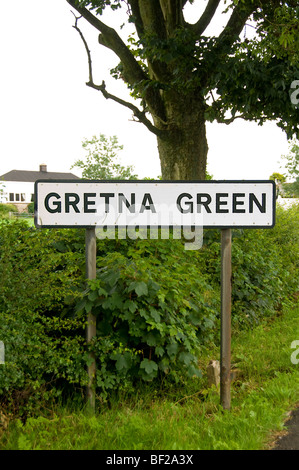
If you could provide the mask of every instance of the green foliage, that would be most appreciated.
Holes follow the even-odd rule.
[[[181,380],[181,375],[191,375],[198,374],[197,358],[199,353],[198,335],[206,333],[208,337],[215,324],[217,313],[215,299],[208,304],[207,299],[212,297],[211,288],[203,273],[199,276],[194,265],[190,264],[191,256],[184,253],[182,243],[173,241],[165,241],[157,246],[157,242],[140,241],[126,251],[126,255],[116,252],[112,252],[98,259],[98,272],[96,281],[89,282],[89,288],[78,305],[78,310],[92,311],[98,318],[97,339],[95,343],[96,356],[106,362],[99,364],[98,383],[104,388],[118,382],[124,383],[125,378],[139,377],[144,380],[150,380],[167,375],[176,381]],[[103,342],[111,348],[105,351],[105,357],[99,355]],[[107,383],[108,374],[111,382]]]
[[[268,316],[281,309],[281,306],[291,298],[293,292],[298,291],[299,255],[299,206],[295,206],[287,210],[277,207],[277,219],[275,227],[269,230],[234,230],[232,241],[232,323],[247,326],[258,323],[263,316]],[[220,278],[220,251],[219,236],[216,231],[210,230],[205,233],[206,244],[201,251],[205,266],[205,271],[211,274],[215,282]]]
[[[289,154],[282,157],[285,162],[285,169],[288,171],[286,176],[292,179],[296,180],[291,183],[287,183],[283,185],[283,189],[287,197],[299,197],[299,148],[298,141],[294,140],[290,142],[289,149]]]
[[[277,181],[281,183],[285,182],[286,178],[285,176],[277,172],[275,172],[271,174],[269,178],[270,180]]]
[[[284,156],[283,157],[283,158],[286,162],[285,167],[287,171],[287,175],[290,177],[298,177],[299,175],[299,142],[295,140],[294,140],[290,142],[289,149],[289,154]]]
[[[299,25],[299,10],[298,5],[294,2],[283,3],[279,6],[272,2],[268,2],[268,4],[264,7],[266,15],[261,14],[261,12],[257,12],[254,17],[258,22],[258,31],[262,40],[258,46],[260,51],[262,51],[264,55],[270,57],[274,55],[279,58],[288,57],[290,61],[295,63],[298,59],[299,43],[299,37],[298,33]]]
[[[34,214],[34,202],[32,202],[28,205],[27,210],[29,214]]]
[[[107,138],[107,137],[101,133],[99,137],[95,136],[90,139],[85,139],[82,144],[82,146],[88,153],[85,160],[78,160],[73,164],[71,168],[78,167],[82,169],[82,178],[87,179],[99,179],[103,180],[122,179],[135,179],[138,177],[133,174],[133,167],[131,166],[124,167],[117,162],[118,152],[124,148],[118,144],[117,136]]]
[[[121,390],[132,392],[139,384],[152,382],[154,388],[162,383],[172,384],[183,383],[186,378],[200,375],[199,361],[203,348],[214,342],[219,346],[220,288],[220,235],[218,230],[204,230],[204,247],[198,251],[185,251],[182,240],[97,240],[97,279],[85,283],[84,229],[52,230],[29,228],[24,221],[2,219],[0,223],[0,339],[5,345],[5,363],[0,366],[0,403],[9,405],[20,414],[31,411],[48,400],[84,388],[87,380],[86,365],[89,359],[89,349],[95,353],[97,363],[96,392],[98,399],[105,400]],[[233,269],[232,314],[234,327],[238,329],[258,324],[264,316],[271,316],[292,299],[292,294],[298,291],[299,227],[298,206],[287,210],[277,208],[277,226],[268,230],[234,230],[232,247]],[[87,349],[85,342],[85,329],[87,313],[92,311],[97,317],[97,336]]]
[[[151,97],[159,95],[164,97],[163,102],[167,107],[167,100],[181,96],[197,93],[204,99],[206,107],[206,119],[211,121],[228,122],[238,116],[261,124],[268,120],[275,120],[281,128],[285,130],[289,138],[298,134],[298,110],[292,103],[290,97],[290,84],[299,78],[298,63],[299,63],[298,44],[299,12],[297,2],[264,2],[260,3],[231,1],[226,3],[223,13],[232,17],[219,37],[205,36],[205,28],[201,29],[184,21],[183,5],[177,3],[171,8],[167,5],[156,4],[151,8],[136,1],[127,12],[127,20],[135,25],[138,37],[130,35],[126,45],[133,55],[132,60],[125,61],[123,53],[118,54],[122,59],[120,63],[112,72],[115,77],[125,80],[133,95],[152,105]],[[122,6],[120,1],[101,1],[94,0],[75,2],[101,15],[108,4],[113,10]],[[245,25],[246,21],[254,21],[255,34],[248,36],[245,26],[244,36],[240,37],[241,29],[238,24]],[[134,65],[142,70],[137,79],[132,79],[128,72]],[[208,18],[207,25],[214,16],[212,12],[205,12],[197,24],[206,22],[205,14]],[[115,43],[103,42],[115,52]],[[197,15],[196,6],[193,13]],[[216,15],[221,12],[217,9]]]
[[[16,212],[18,211],[16,206],[13,204],[8,204],[0,203],[0,215],[8,215],[9,212]]]
[[[67,383],[79,382],[84,375],[83,364],[78,367],[84,346],[82,335],[85,319],[75,318],[64,319],[77,295],[77,291],[82,289],[82,269],[84,269],[84,255],[83,244],[78,231],[40,231],[28,227],[26,223],[18,220],[10,221],[3,219],[0,223],[0,274],[1,278],[0,293],[0,337],[5,345],[5,364],[0,367],[0,397],[7,402],[11,400],[11,406],[21,414],[33,401],[35,405],[42,399],[46,399],[58,394],[57,381],[62,379]]]
[[[112,10],[116,10],[121,7],[121,1],[119,0],[76,0],[75,2],[78,6],[82,7],[86,7],[89,6],[91,11],[92,10],[96,10],[94,11],[101,16],[104,10],[107,6],[110,6]]]
[[[100,412],[91,417],[82,405],[71,400],[37,417],[29,418],[25,423],[18,419],[11,420],[0,413],[0,422],[3,426],[0,430],[0,450],[7,450],[133,450],[158,450],[231,449],[246,450],[268,449],[277,433],[284,430],[286,417],[298,402],[299,370],[290,360],[290,346],[294,337],[298,338],[299,331],[298,320],[299,308],[293,307],[274,319],[263,320],[259,326],[232,336],[232,360],[237,360],[240,373],[239,379],[233,382],[231,387],[232,405],[230,412],[224,412],[219,402],[219,392],[214,388],[207,388],[207,379],[203,376],[200,380],[193,378],[185,381],[177,387],[171,387],[167,383],[156,389],[150,384],[144,384],[141,390],[137,388],[132,396],[122,394],[110,402],[108,406],[101,406]],[[201,359],[203,364],[207,364],[215,351],[208,348]]]

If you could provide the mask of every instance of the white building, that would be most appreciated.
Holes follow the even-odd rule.
[[[25,211],[29,203],[34,201],[34,182],[41,179],[79,179],[79,177],[71,173],[49,172],[47,170],[47,165],[41,164],[38,171],[13,170],[1,176],[0,177],[0,203],[12,203],[17,207],[19,212]]]

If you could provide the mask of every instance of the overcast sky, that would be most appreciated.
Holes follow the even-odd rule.
[[[11,2],[1,1],[0,32],[0,57],[1,63],[0,86],[1,131],[0,136],[0,175],[13,169],[38,170],[39,164],[46,163],[49,171],[68,172],[75,160],[85,155],[82,145],[82,140],[101,133],[109,136],[116,135],[124,148],[120,155],[123,163],[133,165],[139,177],[156,177],[161,173],[155,137],[140,124],[132,122],[131,111],[110,101],[106,101],[100,93],[87,87],[88,74],[86,53],[77,32],[72,27],[74,21],[69,4],[64,0],[15,0]],[[288,143],[285,135],[273,122],[263,126],[238,120],[230,125],[208,124],[207,129],[209,147],[208,170],[215,179],[267,179],[275,171],[280,171],[280,156],[288,152]],[[125,86],[110,77],[109,69],[117,65],[118,60],[111,52],[97,44],[97,32],[92,30],[82,18],[79,24],[87,39],[93,53],[94,81],[100,84],[104,79],[109,92],[127,97]],[[81,177],[80,169],[73,169],[74,173]]]

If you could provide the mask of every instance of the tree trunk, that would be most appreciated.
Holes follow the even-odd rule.
[[[168,180],[202,180],[206,179],[206,169],[208,148],[204,113],[205,105],[201,98],[196,97],[194,93],[190,96],[171,92],[170,97],[165,93],[163,97],[167,116],[167,126],[164,126],[164,131],[163,136],[158,137],[158,148],[161,165],[162,174],[162,178]],[[159,127],[159,122],[155,122],[156,126]]]

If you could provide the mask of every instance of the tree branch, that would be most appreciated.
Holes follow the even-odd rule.
[[[183,3],[182,0],[159,0],[160,6],[163,14],[164,20],[165,25],[168,36],[171,36],[177,27],[182,26],[183,22],[183,15],[182,11],[183,7]]]
[[[120,98],[114,95],[107,92],[105,83],[103,80],[101,85],[96,85],[95,83],[88,81],[86,85],[98,91],[101,91],[102,95],[107,99],[110,99],[127,108],[131,110],[133,114],[138,120],[137,122],[139,122],[145,125],[149,131],[160,137],[165,133],[161,130],[154,126],[150,120],[146,116],[146,111],[144,110],[141,111],[140,109],[131,103]]]
[[[233,116],[231,118],[217,117],[216,120],[219,124],[220,123],[228,125],[235,121],[236,119],[240,118],[244,119],[245,117],[244,113],[239,115]]]
[[[75,24],[73,27],[79,34],[84,44],[86,51],[88,59],[89,78],[89,82],[93,82],[92,66],[91,53],[89,49],[88,45],[81,31],[78,27],[77,25],[78,21],[81,17],[75,17],[77,16],[73,13],[75,12],[70,12],[74,15],[75,19]]]
[[[137,33],[139,38],[141,38],[144,33],[144,27],[143,22],[141,16],[139,4],[139,0],[128,0],[128,2],[131,8],[133,19],[136,29]]]
[[[91,54],[86,41],[83,34],[77,25],[78,21],[81,17],[76,17],[74,14],[75,18],[75,25],[73,26],[80,36],[84,44],[86,51],[88,59],[89,80],[86,85],[98,91],[101,91],[102,95],[107,99],[110,99],[127,108],[131,110],[140,123],[144,124],[151,132],[158,136],[163,136],[163,131],[155,127],[152,123],[146,116],[146,111],[144,110],[141,111],[137,106],[118,97],[107,92],[105,83],[103,80],[101,85],[96,85],[93,80],[92,63]]]
[[[120,59],[124,69],[124,74],[125,80],[130,86],[134,87],[144,81],[148,81],[149,77],[138,63],[129,49],[114,29],[106,25],[85,8],[78,5],[75,0],[66,0],[85,19],[101,33],[99,36],[99,43],[113,51]],[[154,115],[163,120],[165,120],[164,106],[160,96],[159,91],[153,89],[152,87],[148,87],[145,93],[145,99],[149,108]]]
[[[233,11],[227,24],[222,32],[219,36],[218,40],[220,43],[224,43],[228,45],[232,45],[237,38],[238,38],[242,31],[249,17],[253,13],[257,6],[258,2],[254,1],[249,2],[239,2],[235,7]]]
[[[221,0],[209,0],[209,1],[205,9],[205,10],[199,20],[194,24],[187,24],[188,28],[195,33],[196,36],[199,37],[201,36],[209,24],[213,17],[219,5],[220,1]]]
[[[66,0],[70,5],[79,12],[79,14],[83,17],[100,32],[99,40],[100,44],[104,45],[114,52],[122,62],[125,67],[129,72],[129,79],[131,85],[147,78],[145,73],[132,54],[115,30],[106,25],[85,8],[80,6],[73,0]]]

